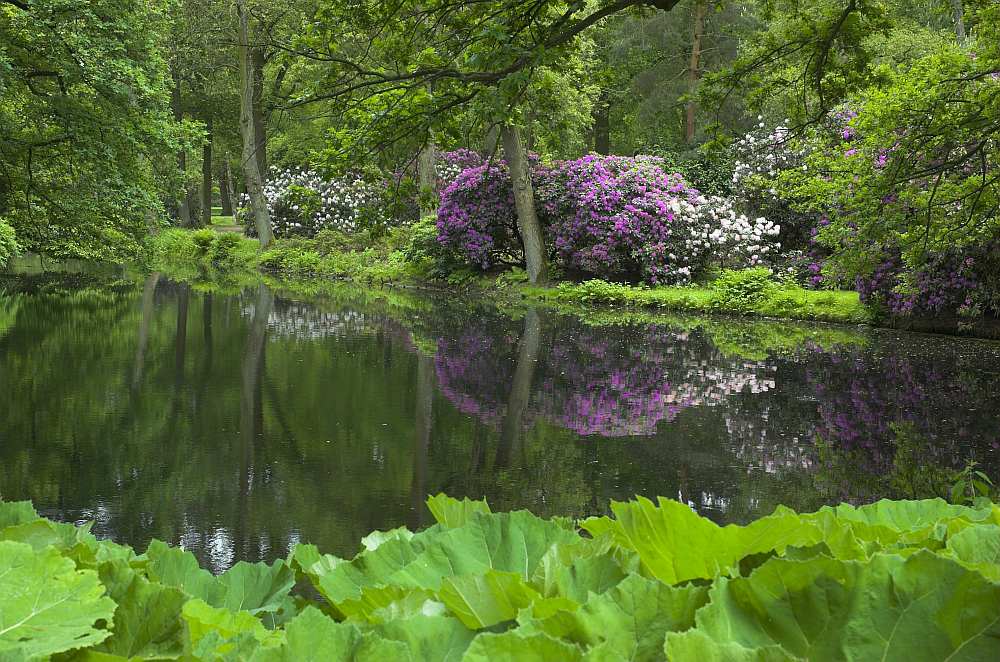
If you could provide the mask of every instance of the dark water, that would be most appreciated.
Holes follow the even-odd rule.
[[[36,274],[0,277],[0,497],[33,500],[43,514],[66,521],[96,520],[95,533],[143,548],[154,537],[185,545],[218,571],[239,560],[274,559],[300,540],[348,556],[370,530],[427,524],[423,498],[437,492],[487,498],[495,508],[529,508],[541,514],[585,515],[605,512],[609,500],[637,495],[678,497],[719,522],[745,521],[782,503],[801,509],[928,488],[943,467],[961,467],[971,458],[996,477],[1000,454],[1000,343],[839,327],[668,317],[612,327],[529,309],[503,312],[464,297],[339,289],[307,300],[260,286],[213,294],[154,276],[136,279]]]

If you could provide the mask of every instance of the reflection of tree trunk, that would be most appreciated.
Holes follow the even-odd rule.
[[[210,293],[205,293],[203,300],[203,334],[206,355],[205,362],[205,370],[206,374],[210,373],[213,361],[214,354],[213,331],[213,322],[212,318],[213,310],[213,295]]]
[[[206,120],[206,130],[207,132],[206,141],[203,147],[202,172],[202,186],[201,190],[202,200],[202,210],[201,217],[202,225],[207,227],[211,225],[212,206],[212,186],[213,182],[212,165],[212,146],[213,134],[212,118],[210,114]]]
[[[694,10],[692,37],[692,46],[688,74],[688,95],[694,95],[700,76],[700,63],[705,16],[707,12],[707,0],[696,0]],[[687,144],[693,143],[696,132],[696,104],[692,97],[687,103],[686,114],[686,127],[685,136]]]
[[[534,309],[528,309],[525,318],[524,331],[518,346],[518,355],[507,406],[507,411],[502,423],[495,463],[496,468],[508,467],[511,459],[518,451],[522,436],[525,416],[530,398],[534,374],[539,353],[541,337],[541,324],[538,312]]]
[[[594,124],[594,149],[596,153],[607,156],[610,152],[610,94],[606,89],[602,91],[593,112]]]
[[[547,282],[548,274],[543,237],[536,210],[528,157],[521,140],[520,129],[506,124],[500,131],[513,185],[518,229],[524,249],[526,268],[531,284],[543,284]]]
[[[160,277],[160,273],[152,273],[147,277],[143,288],[141,318],[138,335],[138,343],[133,366],[131,385],[133,390],[137,389],[144,371],[145,354],[148,343],[149,331],[153,310],[155,290]]]
[[[427,496],[427,471],[429,447],[432,433],[433,417],[434,367],[430,357],[419,353],[418,357],[416,394],[415,433],[413,476],[411,482],[411,502],[413,517],[411,527],[415,529],[424,526],[424,501]]]
[[[186,339],[188,308],[189,304],[190,290],[188,286],[182,285],[179,295],[177,317],[175,336],[175,391],[179,391],[184,381],[184,367],[186,355]]]
[[[254,311],[241,361],[240,442],[243,449],[239,474],[238,511],[234,533],[236,560],[248,559],[249,536],[249,512],[250,498],[255,472],[255,447],[263,433],[261,382],[265,354],[267,323],[274,304],[274,294],[262,283],[257,290]]]

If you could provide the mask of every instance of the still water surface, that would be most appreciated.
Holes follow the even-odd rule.
[[[1000,465],[1000,343],[829,326],[674,317],[611,326],[535,310],[506,311],[452,296],[381,293],[345,288],[308,299],[259,286],[214,295],[161,277],[136,278],[34,274],[0,278],[0,498],[33,500],[42,514],[65,521],[96,520],[95,533],[143,548],[153,537],[184,545],[217,572],[240,560],[269,560],[283,556],[296,541],[311,542],[332,553],[352,556],[361,537],[375,529],[428,524],[423,498],[437,492],[487,498],[496,509],[528,508],[540,514],[588,515],[605,512],[609,500],[641,495],[680,498],[719,522],[742,522],[782,504],[805,509],[842,499],[871,500],[885,488],[879,479],[900,462],[899,448],[939,466],[961,466],[972,458],[995,476]]]

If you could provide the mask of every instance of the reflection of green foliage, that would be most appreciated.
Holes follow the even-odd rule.
[[[928,459],[935,457],[932,441],[918,432],[912,423],[895,423],[891,425],[894,434],[891,464],[887,471],[866,469],[870,464],[861,450],[839,448],[821,439],[817,440],[819,468],[814,482],[822,493],[863,500],[882,497],[911,499],[942,498],[958,503],[970,503],[981,497],[989,498],[998,496],[989,478],[975,470],[975,462],[967,462],[961,470],[953,465],[943,465]],[[843,494],[845,486],[850,486],[850,494]]]
[[[9,328],[10,329],[16,321],[18,310],[20,306],[20,298],[17,296],[10,296],[0,293],[0,339],[4,336]]]
[[[18,660],[64,652],[213,660],[237,651],[246,659],[459,659],[476,662],[498,659],[668,659],[680,662],[720,659],[947,658],[968,650],[988,660],[1000,653],[1000,555],[1000,512],[991,507],[952,506],[940,500],[883,502],[859,508],[843,505],[801,515],[784,507],[745,526],[721,527],[672,499],[612,502],[612,515],[578,522],[560,516],[545,520],[526,511],[493,513],[485,501],[456,500],[440,494],[426,501],[437,524],[418,532],[400,528],[368,535],[351,561],[324,554],[314,545],[297,544],[285,561],[236,565],[217,578],[199,567],[192,554],[154,541],[140,563],[130,549],[95,538],[85,530],[39,518],[28,503],[0,503],[0,607],[14,624],[0,631],[0,655]],[[290,596],[298,575],[320,598]]]

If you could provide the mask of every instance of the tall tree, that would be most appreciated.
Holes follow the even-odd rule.
[[[254,99],[255,72],[250,42],[249,15],[244,0],[235,0],[238,20],[238,53],[241,87],[240,124],[243,146],[243,164],[244,176],[250,199],[254,224],[262,247],[267,247],[273,240],[270,216],[263,190],[263,174],[258,159],[257,149],[258,143],[253,109]]]

